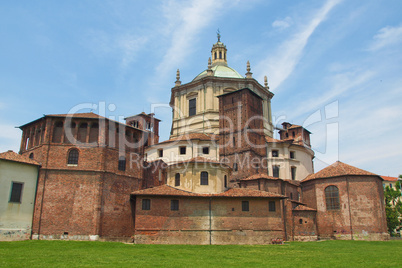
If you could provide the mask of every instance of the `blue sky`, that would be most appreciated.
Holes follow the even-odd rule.
[[[216,29],[220,29],[222,40],[228,48],[228,64],[242,74],[246,73],[246,61],[250,61],[254,78],[263,84],[263,77],[267,74],[270,87],[275,95],[272,101],[273,120],[277,124],[287,121],[306,126],[312,133],[312,144],[316,152],[315,167],[316,171],[338,160],[381,175],[397,176],[402,173],[402,143],[401,139],[402,121],[402,1],[378,1],[277,1],[255,0],[246,1],[220,0],[184,1],[1,1],[0,6],[1,39],[0,46],[0,151],[11,149],[18,152],[21,133],[16,127],[48,114],[64,113],[93,104],[106,107],[107,116],[124,117],[143,112],[150,112],[152,104],[157,104],[156,116],[161,119],[161,140],[168,139],[172,112],[166,108],[175,79],[176,69],[180,67],[182,84],[189,82],[206,67],[212,44],[216,42]]]

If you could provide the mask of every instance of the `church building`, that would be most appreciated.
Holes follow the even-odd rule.
[[[188,83],[181,83],[178,69],[175,84],[171,90],[172,124],[169,140],[159,142],[159,120],[152,114],[143,113],[128,117],[124,124],[92,113],[48,115],[21,126],[22,134],[20,154],[41,163],[34,211],[32,233],[32,239],[117,240],[139,243],[184,244],[269,244],[275,241],[313,241],[321,239],[350,239],[381,240],[388,239],[383,196],[382,178],[375,174],[338,162],[316,173],[313,169],[314,152],[311,148],[310,132],[302,126],[284,122],[281,127],[275,127],[272,122],[271,102],[274,95],[270,90],[266,76],[263,85],[253,78],[249,61],[244,76],[228,65],[228,51],[218,34],[218,41],[213,45],[206,69]],[[279,140],[273,137],[278,130]]]

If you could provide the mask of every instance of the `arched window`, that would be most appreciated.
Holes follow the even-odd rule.
[[[220,50],[219,55],[219,59],[222,59],[222,52]]]
[[[71,150],[70,151],[68,157],[68,164],[73,165],[77,165],[78,163],[79,153],[77,149],[73,149]]]
[[[88,125],[87,123],[81,123],[79,126],[78,130],[77,139],[80,142],[85,143],[86,141]]]
[[[56,122],[54,126],[52,141],[55,143],[60,143],[63,133],[63,122]]]
[[[33,159],[34,158],[34,154],[32,152],[29,156],[30,159]]]
[[[126,158],[124,156],[120,156],[119,158],[118,165],[118,170],[123,171],[127,170],[126,169]]]
[[[98,123],[93,123],[91,126],[89,136],[89,143],[96,143],[97,145],[98,141],[99,131],[99,127]]]
[[[214,55],[214,59],[217,59],[217,53],[215,51]]]
[[[203,185],[208,185],[208,172],[202,171],[201,174],[200,178],[201,176],[201,179],[200,184]]]
[[[303,219],[299,219],[299,224],[302,224],[303,223]]]
[[[339,195],[339,191],[337,187],[332,185],[325,188],[325,192],[326,206],[327,210],[339,210],[340,208]]]
[[[176,173],[175,176],[175,186],[180,186],[180,173]]]

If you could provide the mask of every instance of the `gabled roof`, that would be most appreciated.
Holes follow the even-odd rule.
[[[393,182],[399,181],[397,180],[400,178],[394,177],[384,176],[380,176],[384,181]]]
[[[311,208],[304,205],[299,205],[292,210],[294,211],[316,211],[316,209]]]
[[[277,177],[269,176],[265,174],[261,173],[257,173],[259,174],[254,174],[246,178],[240,179],[240,181],[248,181],[261,179],[272,180],[280,180],[288,183],[291,184],[298,186],[300,186],[300,181],[291,180],[283,179]]]
[[[199,140],[202,141],[206,141],[217,140],[217,135],[200,133],[189,133],[187,134],[181,135],[159,143],[154,145],[167,143],[171,142],[182,141]]]
[[[195,197],[242,197],[247,198],[245,197],[256,198],[287,198],[284,196],[279,194],[263,191],[255,190],[244,188],[236,188],[230,189],[224,192],[215,194],[202,194],[186,191],[167,185],[157,186],[159,187],[150,188],[133,192],[132,195],[151,196],[172,196]]]
[[[333,164],[327,167],[316,173],[312,174],[311,174],[301,181],[304,182],[316,179],[328,178],[344,176],[352,175],[365,176],[376,176],[380,178],[382,178],[373,173],[354,167],[346,164],[339,161],[338,161]]]
[[[88,112],[90,113],[83,113],[63,114],[55,114],[45,115],[42,117],[30,122],[18,127],[21,129],[26,126],[35,122],[43,119],[48,117],[63,118],[69,117],[73,118],[88,119],[102,119],[114,122],[118,124],[124,125],[126,127],[138,130],[144,132],[148,132],[146,131],[141,129],[135,128],[134,127],[121,122],[116,121],[99,115],[92,112]]]
[[[259,172],[258,174],[254,174],[246,178],[240,179],[240,181],[248,181],[261,179],[276,180],[280,180],[280,178],[275,177],[266,175],[266,174],[261,173],[261,175]]]
[[[9,151],[1,153],[0,154],[0,159],[5,160],[11,161],[28,164],[39,166],[41,165],[36,161],[27,157],[21,155],[16,153],[11,150],[9,150]]]

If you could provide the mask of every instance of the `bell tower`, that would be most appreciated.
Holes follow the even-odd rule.
[[[213,44],[212,51],[211,49],[212,66],[218,65],[222,65],[227,66],[227,51],[226,47],[220,40],[221,36],[219,31],[218,29],[217,36],[218,40],[217,43]]]

